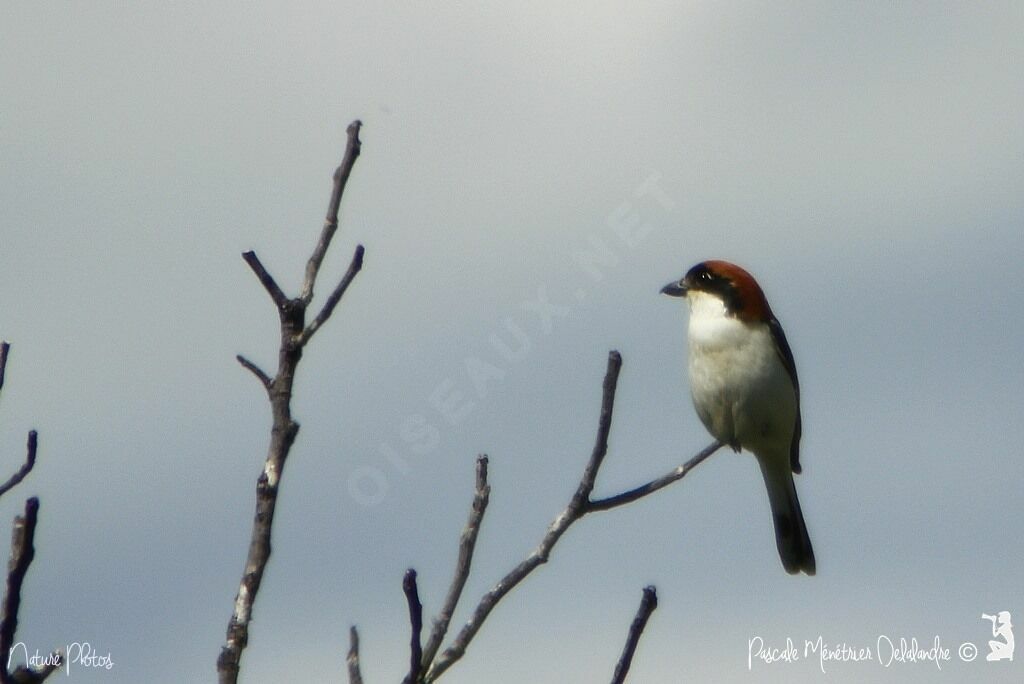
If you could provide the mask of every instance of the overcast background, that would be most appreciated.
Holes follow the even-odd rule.
[[[493,492],[455,630],[484,591],[531,550],[574,489],[592,446],[608,349],[624,355],[610,449],[596,489],[610,495],[664,473],[710,441],[691,408],[684,367],[685,308],[657,291],[696,262],[713,256],[742,263],[758,277],[788,333],[803,385],[803,474],[796,480],[819,564],[816,578],[787,576],[777,558],[761,477],[749,456],[720,453],[674,487],[626,508],[585,518],[568,532],[547,564],[498,606],[447,682],[607,682],[645,585],[656,584],[660,599],[634,661],[630,682],[1021,681],[1021,662],[985,663],[991,625],[979,615],[1007,609],[1023,625],[1021,455],[1024,316],[1024,11],[1019,3],[578,4],[500,3],[414,7],[412,3],[89,3],[4,3],[0,19],[0,336],[13,344],[0,410],[1,472],[17,469],[28,428],[40,430],[39,465],[0,505],[4,529],[30,494],[41,497],[36,559],[25,584],[18,636],[32,652],[85,640],[114,660],[112,671],[73,669],[73,682],[212,682],[250,536],[254,486],[268,443],[269,411],[261,388],[232,358],[239,352],[273,369],[277,322],[271,303],[238,254],[252,247],[285,288],[294,293],[319,230],[349,121],[363,119],[363,148],[342,207],[342,226],[322,273],[320,293],[334,286],[358,241],[366,245],[366,266],[301,363],[293,411],[303,426],[285,472],[271,559],[242,663],[242,682],[342,682],[348,625],[359,625],[366,682],[400,681],[407,661],[407,620],[400,576],[414,565],[428,615],[442,602],[472,493],[474,456],[489,453]],[[874,662],[818,664],[817,659],[748,667],[748,641],[758,635],[775,648],[821,636],[826,644],[872,648]],[[950,662],[878,665],[878,636],[949,647]],[[430,400],[438,392],[461,408],[454,425]],[[968,640],[982,655],[967,665],[956,652]],[[550,320],[534,312],[543,297],[559,310]],[[434,439],[405,439],[427,424]],[[478,387],[468,367],[490,372]]]

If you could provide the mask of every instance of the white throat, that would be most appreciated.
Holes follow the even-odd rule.
[[[732,346],[745,343],[749,334],[746,324],[728,313],[724,301],[716,295],[701,291],[692,291],[687,294],[690,310],[688,329],[688,336],[691,347],[710,349]]]

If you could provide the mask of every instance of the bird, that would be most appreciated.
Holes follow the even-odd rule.
[[[723,260],[706,260],[692,267],[682,278],[663,287],[660,293],[686,299],[689,305],[688,340],[688,367],[692,400],[700,420],[715,439],[736,451],[747,450],[756,457],[766,486],[780,559],[787,573],[815,575],[815,559],[792,475],[801,472],[800,447],[801,432],[800,391],[794,358],[784,332],[756,279],[740,266]]]

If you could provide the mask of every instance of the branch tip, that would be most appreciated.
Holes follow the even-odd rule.
[[[6,341],[0,341],[0,389],[2,389],[4,381],[6,365],[10,348],[11,345]]]
[[[250,250],[242,253],[243,258],[260,281],[263,286],[268,293],[279,310],[283,310],[287,304],[288,298],[278,285],[274,279],[265,268],[254,251]]]
[[[261,369],[254,363],[242,355],[236,355],[236,359],[240,365],[251,372],[259,380],[266,390],[270,390],[272,382],[272,379]]]
[[[363,682],[361,675],[359,660],[359,636],[356,626],[352,625],[349,630],[350,646],[346,657],[349,679],[349,684],[362,684]]]
[[[406,572],[403,578],[403,590],[407,600],[410,617],[411,632],[410,645],[410,669],[405,679],[403,680],[404,684],[416,684],[420,681],[423,653],[421,644],[422,622],[422,606],[418,593],[416,569],[410,568]]]
[[[623,651],[617,663],[612,680],[612,684],[622,684],[629,669],[641,635],[645,628],[650,616],[657,607],[657,596],[655,587],[651,585],[643,589],[640,605],[629,630]]]
[[[19,484],[33,469],[37,458],[38,436],[37,431],[31,429],[28,434],[26,448],[26,460],[22,465],[7,481],[0,485],[0,496],[2,496]],[[38,505],[38,499],[35,504]]]

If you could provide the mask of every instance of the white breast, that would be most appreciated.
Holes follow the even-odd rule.
[[[691,310],[688,332],[689,346],[689,367],[691,391],[698,415],[715,438],[757,452],[765,448],[788,449],[796,419],[796,402],[793,384],[780,358],[767,324],[744,322],[728,314],[721,299],[707,293],[693,291],[688,294]]]

